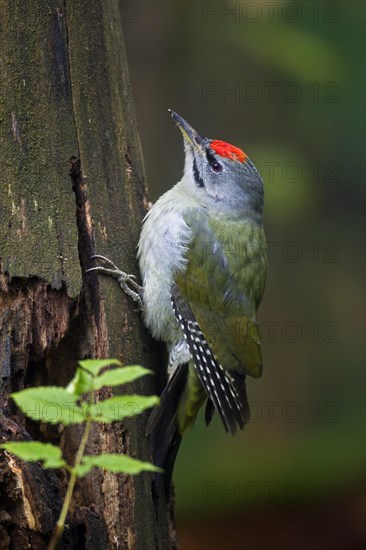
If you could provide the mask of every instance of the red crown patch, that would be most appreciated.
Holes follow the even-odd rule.
[[[211,149],[215,152],[222,157],[228,158],[232,160],[242,162],[240,163],[246,162],[247,156],[241,149],[221,140],[213,140],[210,145]]]

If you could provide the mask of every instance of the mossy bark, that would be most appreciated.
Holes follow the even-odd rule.
[[[99,0],[51,0],[2,0],[0,21],[0,162],[0,337],[1,399],[0,436],[3,440],[33,438],[61,444],[66,458],[72,461],[80,439],[80,429],[73,427],[61,431],[29,422],[16,410],[9,398],[11,392],[36,384],[65,384],[72,376],[78,359],[89,357],[119,357],[125,363],[141,364],[156,371],[162,364],[161,349],[148,336],[133,303],[123,294],[114,280],[85,273],[93,253],[102,253],[128,272],[137,274],[136,245],[147,203],[146,185],[124,48],[118,2]],[[164,501],[164,494],[154,503],[151,494],[151,478],[147,473],[133,478],[95,470],[78,483],[61,546],[65,548],[154,548],[165,549],[175,545],[171,503]],[[66,481],[62,474],[43,470],[36,464],[26,465],[1,452],[0,548],[45,548],[60,509]],[[125,452],[142,459],[150,459],[144,434],[146,414],[135,417],[124,425],[94,426],[87,452]],[[146,377],[134,385],[133,392],[151,394],[159,391],[159,377]]]

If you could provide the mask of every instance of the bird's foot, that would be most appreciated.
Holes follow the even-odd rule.
[[[143,311],[143,287],[142,287],[136,283],[134,275],[123,272],[109,259],[101,255],[92,255],[91,260],[99,259],[108,266],[97,266],[87,269],[86,273],[94,271],[115,278],[124,292],[134,300],[138,305],[138,310]]]

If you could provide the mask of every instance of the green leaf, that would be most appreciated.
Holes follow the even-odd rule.
[[[101,369],[111,365],[115,365],[121,367],[122,365],[120,361],[116,359],[88,359],[77,362],[80,366],[94,376],[98,375]]]
[[[83,369],[78,367],[75,374],[73,378],[66,387],[66,391],[77,396],[81,395],[81,394],[89,392],[93,387],[93,375]]]
[[[70,393],[65,388],[48,386],[42,387],[30,388],[11,394],[12,397],[18,406],[23,412],[27,416],[32,419],[53,424],[60,423],[66,425],[76,423],[81,423],[85,421],[82,410],[76,403],[78,397]]]
[[[89,415],[95,422],[111,422],[124,419],[124,418],[134,416],[142,413],[145,409],[150,408],[159,402],[159,398],[156,396],[124,395],[122,396],[117,396],[92,404],[84,404],[87,410],[84,409],[84,416]]]
[[[11,442],[0,445],[0,447],[5,449],[23,460],[31,462],[39,461],[43,461],[43,468],[59,468],[65,466],[66,462],[63,460],[61,450],[60,448],[49,443],[44,443],[32,441],[27,442]]]
[[[115,386],[125,384],[133,381],[139,378],[148,374],[153,374],[153,371],[147,369],[140,366],[127,366],[122,368],[112,369],[107,371],[103,373],[99,376],[94,379],[94,389],[99,389],[104,386]]]
[[[73,470],[76,474],[77,478],[80,478],[84,476],[91,471],[94,466],[93,464],[86,464],[80,463],[78,466],[73,468]]]
[[[77,471],[79,476],[84,475],[93,467],[97,467],[117,473],[122,473],[131,475],[138,474],[143,471],[148,471],[161,472],[164,471],[149,462],[144,462],[122,454],[101,454],[103,455],[91,456],[87,455],[83,457],[83,461]]]

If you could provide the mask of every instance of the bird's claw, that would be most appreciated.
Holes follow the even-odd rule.
[[[86,270],[86,273],[92,272],[96,272],[116,278],[123,291],[135,301],[138,305],[137,311],[143,311],[143,302],[142,298],[143,292],[143,288],[135,282],[136,276],[123,272],[109,259],[101,255],[92,255],[91,260],[98,259],[105,263],[109,267],[99,266],[92,267]]]

